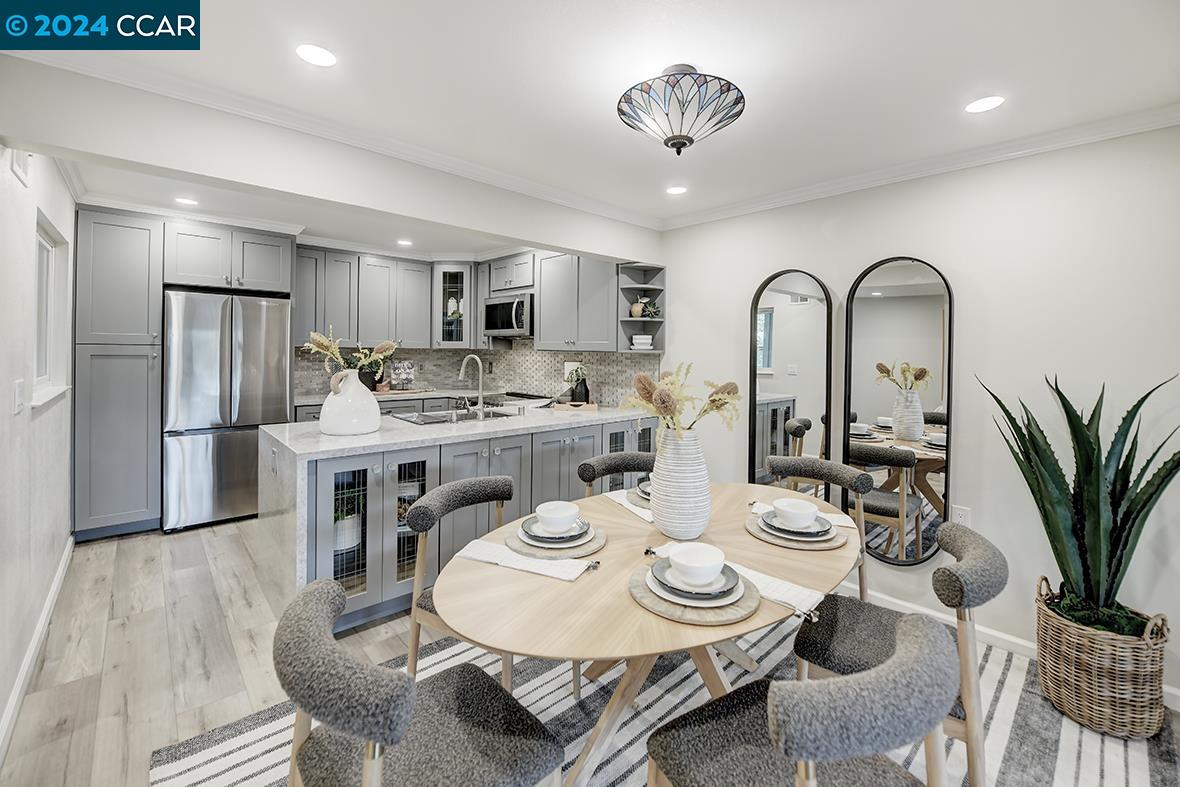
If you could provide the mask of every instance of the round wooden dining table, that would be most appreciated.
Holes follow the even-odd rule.
[[[737,623],[716,626],[686,624],[661,617],[638,605],[628,590],[628,580],[638,566],[655,562],[644,550],[669,541],[649,522],[602,494],[575,501],[594,528],[607,533],[606,547],[586,559],[600,561],[598,570],[588,570],[572,582],[467,559],[452,559],[440,572],[432,593],[439,617],[463,640],[495,652],[578,662],[593,661],[583,675],[593,680],[619,661],[626,661],[625,671],[576,762],[564,778],[567,785],[585,785],[602,758],[629,705],[639,693],[659,655],[687,650],[712,697],[731,690],[710,646],[724,647],[730,640],[790,618],[796,610],[763,598],[755,614]],[[839,509],[823,501],[775,486],[729,483],[712,485],[712,511],[708,528],[698,540],[721,548],[727,560],[826,594],[836,588],[857,564],[861,546],[855,527],[840,527],[848,542],[835,550],[805,551],[780,547],[757,539],[744,529],[754,501],[768,503],[780,497],[801,497],[816,503],[823,512],[840,514]],[[519,527],[519,519],[482,537],[498,544]]]

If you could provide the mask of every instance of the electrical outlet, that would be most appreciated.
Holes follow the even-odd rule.
[[[794,364],[788,364],[786,367],[786,375],[799,375],[798,365]]]
[[[493,362],[490,360],[488,360],[485,365],[486,367],[486,372],[489,376],[493,374]]]
[[[951,520],[953,523],[968,527],[970,526],[970,509],[963,506],[951,505]]]
[[[13,388],[13,415],[18,415],[23,411],[25,404],[25,382],[22,378],[14,381]]]

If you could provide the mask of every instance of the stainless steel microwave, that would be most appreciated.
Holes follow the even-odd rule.
[[[515,296],[490,298],[484,300],[484,335],[492,337],[523,337],[532,336],[533,332],[532,328],[533,294],[526,293]]]

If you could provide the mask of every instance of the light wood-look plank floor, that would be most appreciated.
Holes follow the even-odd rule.
[[[78,545],[74,553],[0,773],[0,786],[105,785],[146,785],[150,753],[286,699],[272,669],[271,648],[277,619],[258,584],[253,561],[234,523],[171,534],[153,533]],[[342,633],[340,640],[356,657],[375,664],[406,653],[409,616],[402,615]],[[423,630],[423,643],[431,640],[430,632]]]

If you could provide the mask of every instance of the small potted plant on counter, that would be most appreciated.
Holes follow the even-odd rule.
[[[578,403],[589,403],[590,399],[590,394],[587,382],[587,372],[583,364],[578,364],[572,367],[565,377],[565,381],[571,385],[571,402]]]
[[[1159,731],[1163,721],[1163,659],[1169,629],[1164,614],[1149,617],[1116,601],[1151,511],[1180,468],[1180,452],[1175,453],[1149,475],[1149,469],[1164,445],[1157,447],[1136,471],[1134,465],[1140,448],[1136,419],[1145,401],[1160,385],[1150,390],[1126,412],[1104,455],[1099,434],[1103,393],[1087,418],[1073,405],[1055,381],[1049,385],[1064,411],[1074,455],[1074,477],[1071,485],[1036,417],[1021,401],[1022,419],[1018,420],[991,390],[985,388],[1001,409],[1008,432],[1000,427],[1009,449],[1035,501],[1063,581],[1055,593],[1046,578],[1041,576],[1036,597],[1037,657],[1041,690],[1054,706],[1075,721],[1098,732],[1124,737],[1149,737]]]

